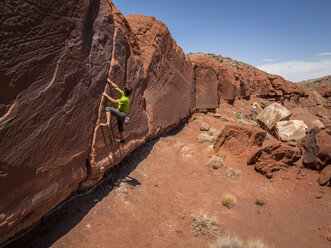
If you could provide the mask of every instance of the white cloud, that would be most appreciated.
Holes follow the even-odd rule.
[[[316,56],[331,56],[331,52],[324,52],[316,54]]]
[[[272,62],[276,60],[274,59],[264,59],[261,61],[268,62]]]
[[[289,61],[278,63],[260,65],[258,68],[271,74],[279,75],[290,81],[297,82],[310,79],[331,75],[331,60],[324,60],[320,61]]]

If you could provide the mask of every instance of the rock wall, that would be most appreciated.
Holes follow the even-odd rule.
[[[87,176],[86,162],[90,153],[94,127],[97,120],[98,110],[108,71],[113,48],[114,20],[109,3],[105,1],[78,1],[58,0],[25,2],[10,0],[0,2],[1,13],[0,66],[0,155],[0,243],[34,223],[72,193]]]
[[[151,17],[132,15],[124,17],[109,0],[93,1],[57,1],[22,3],[12,0],[0,3],[2,11],[0,18],[1,22],[0,105],[0,182],[2,186],[0,190],[0,243],[20,232],[30,226],[61,202],[79,187],[83,188],[92,186],[103,177],[104,171],[118,163],[138,146],[177,125],[195,109],[193,70],[191,62],[171,36],[165,24]],[[116,118],[112,118],[112,128],[99,127],[99,123],[105,120],[104,107],[113,106],[102,97],[102,93],[106,92],[116,99],[120,96],[106,83],[107,76],[122,88],[128,82],[133,88],[129,113],[130,123],[125,129],[126,144],[121,145],[114,140],[118,135]]]

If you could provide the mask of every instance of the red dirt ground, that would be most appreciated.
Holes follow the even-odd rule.
[[[331,242],[326,239],[331,225],[331,187],[320,187],[317,182],[318,172],[294,166],[285,171],[276,172],[274,178],[270,180],[255,171],[252,166],[246,166],[246,157],[232,156],[226,153],[225,166],[219,169],[212,169],[207,166],[209,156],[215,153],[211,143],[197,143],[197,136],[201,133],[200,128],[202,122],[208,123],[211,127],[219,129],[226,122],[201,113],[192,118],[180,129],[151,142],[136,151],[114,170],[112,176],[123,178],[119,187],[113,187],[109,178],[104,180],[94,191],[74,198],[63,207],[47,217],[33,230],[20,240],[11,244],[27,247],[62,247],[71,248],[110,247],[114,248],[125,247],[207,247],[217,239],[203,236],[195,237],[191,234],[192,214],[203,213],[217,217],[220,223],[221,234],[234,234],[245,240],[252,238],[261,238],[267,243],[279,248],[298,247],[331,247]],[[229,192],[237,196],[237,203],[231,210],[222,205],[222,195]],[[225,176],[228,166],[241,171],[240,180],[234,180]],[[268,202],[263,206],[258,206],[254,203],[259,196],[265,197]]]

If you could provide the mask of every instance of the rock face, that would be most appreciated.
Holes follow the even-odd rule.
[[[0,243],[29,226],[62,201],[79,186],[80,182],[86,177],[87,171],[86,164],[91,146],[93,130],[97,119],[97,112],[106,80],[113,46],[114,21],[109,4],[105,1],[67,1],[52,0],[21,3],[17,1],[0,2],[1,11],[0,72],[0,107],[1,111],[0,126],[0,197]]]
[[[292,120],[290,121],[283,121],[277,122],[275,128],[278,138],[282,141],[288,141],[292,142],[297,143],[303,138],[306,136],[306,131],[308,128],[305,123],[301,120]]]
[[[305,150],[304,155],[302,162],[304,166],[310,168],[314,169],[321,170],[327,165],[331,164],[331,136],[322,130],[318,129],[319,128],[315,128],[310,131],[302,142],[302,146],[303,146]]]
[[[283,144],[284,143],[275,143],[259,149],[255,151],[249,156],[247,164],[250,165],[255,165],[255,169],[270,179],[273,175],[273,172],[277,171],[283,168],[285,168],[299,160],[301,157],[301,152],[299,148]]]
[[[267,129],[268,130],[272,130],[276,124],[277,122],[281,121],[286,120],[291,116],[291,112],[289,111],[279,103],[272,103],[257,115],[257,120],[261,125],[263,127]]]
[[[218,90],[219,86],[218,78],[216,73],[213,69],[213,66],[210,64],[213,62],[204,57],[196,59],[193,63],[195,69],[194,74],[194,78],[196,86],[196,109],[214,109],[218,107],[219,98],[219,94]]]
[[[214,149],[218,152],[229,152],[235,155],[241,155],[257,147],[261,146],[266,136],[267,132],[259,128],[244,125],[235,123],[226,123],[221,129],[216,141],[215,140]]]
[[[126,142],[123,146],[119,144],[113,139],[119,136],[116,118],[113,118],[112,128],[104,128],[97,125],[95,129],[91,155],[89,160],[90,172],[83,184],[87,186],[94,184],[103,177],[104,171],[120,162],[124,157],[149,139],[151,139],[177,125],[194,110],[195,104],[193,78],[193,70],[190,62],[171,36],[165,24],[150,16],[144,16],[135,14],[122,17],[122,22],[127,23],[127,26],[115,27],[115,40],[119,41],[115,45],[111,63],[112,67],[110,73],[112,80],[123,87],[128,80],[135,90],[130,98],[130,107],[129,111],[130,123],[125,129],[124,134]],[[106,102],[100,105],[98,122],[104,122],[105,118],[104,107],[111,104]],[[111,92],[115,98],[120,97]],[[136,41],[130,43],[130,38]]]

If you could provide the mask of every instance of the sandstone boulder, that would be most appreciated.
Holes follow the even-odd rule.
[[[38,0],[21,3],[22,1],[1,1],[0,78],[0,113],[0,210],[0,243],[31,225],[75,191],[87,174],[86,160],[88,159],[99,105],[106,82],[114,42],[114,16],[111,9],[116,9],[111,3],[104,0],[98,1],[87,1],[55,0],[43,1]]]
[[[301,158],[301,152],[299,148],[295,146],[290,146],[283,143],[276,143],[266,146],[252,152],[248,159],[247,164],[250,165],[254,165],[256,170],[264,175],[269,178],[273,177],[273,172],[280,170],[287,167],[291,165],[297,161]]]
[[[257,147],[261,146],[266,136],[267,132],[259,128],[240,124],[236,123],[226,123],[222,128],[216,140],[214,145],[214,149],[218,152],[225,153],[230,153],[233,155],[242,155]]]
[[[262,127],[267,129],[268,130],[272,130],[276,124],[277,122],[281,121],[286,120],[291,116],[291,112],[285,108],[285,107],[278,103],[272,103],[257,115],[257,120]]]
[[[324,131],[317,128],[314,128],[308,133],[301,143],[305,150],[304,155],[302,162],[305,167],[314,169],[321,170],[327,165],[331,164],[331,136]]]
[[[201,125],[200,130],[203,131],[208,131],[210,127],[207,123],[203,122]]]
[[[292,120],[288,121],[281,121],[276,123],[275,130],[278,137],[281,141],[288,142],[298,143],[300,140],[306,136],[306,131],[308,128],[305,123],[301,120]]]

